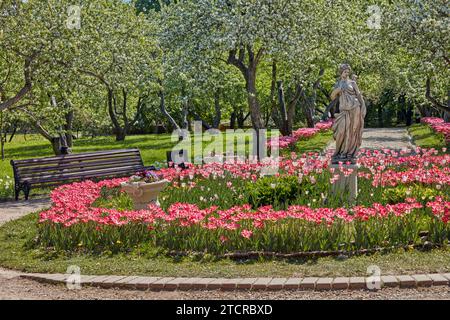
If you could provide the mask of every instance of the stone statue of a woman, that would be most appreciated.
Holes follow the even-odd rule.
[[[332,128],[334,138],[336,142],[336,151],[332,158],[332,164],[351,162],[353,165],[356,161],[356,154],[362,142],[362,135],[364,127],[364,119],[367,113],[365,102],[356,82],[356,76],[350,77],[351,69],[348,64],[342,64],[339,69],[340,78],[336,84],[331,95],[332,100],[339,98],[339,108],[340,112],[336,114],[336,118]]]

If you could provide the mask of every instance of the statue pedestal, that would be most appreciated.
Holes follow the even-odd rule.
[[[339,174],[339,178],[333,185],[332,189],[332,193],[337,196],[343,197],[344,196],[348,196],[349,200],[352,201],[356,199],[358,194],[358,166],[354,164],[347,165],[345,164],[341,166],[342,172],[338,164],[331,164],[330,167],[335,169],[333,175]]]

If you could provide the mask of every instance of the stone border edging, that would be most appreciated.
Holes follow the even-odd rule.
[[[87,276],[81,275],[79,284],[84,285],[102,288],[115,288],[131,290],[172,291],[179,290],[183,291],[188,290],[222,290],[226,291],[243,290],[249,290],[253,291],[260,290],[276,291],[285,290],[308,290],[312,291],[335,290],[370,290],[368,285],[373,283],[373,278],[357,277],[339,277],[333,278],[329,277],[321,278],[317,277],[295,278],[238,278],[234,279],[216,278],[186,278],[164,277],[118,276]],[[450,273],[443,274],[426,274],[391,276],[392,275],[381,276],[380,288],[388,287],[411,288],[438,286],[450,286]],[[28,274],[20,274],[21,278],[52,284],[66,284],[69,277],[74,280],[74,275],[66,274],[47,274],[32,273]]]

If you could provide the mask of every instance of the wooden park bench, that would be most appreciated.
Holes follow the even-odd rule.
[[[73,182],[85,180],[97,180],[109,178],[130,176],[140,171],[147,170],[154,170],[154,167],[145,167],[140,153],[139,149],[128,149],[126,150],[115,150],[87,153],[71,154],[46,158],[19,160],[12,160],[11,164],[13,168],[15,181],[15,199],[18,200],[20,191],[24,191],[25,199],[28,200],[31,188],[42,188],[51,187]]]

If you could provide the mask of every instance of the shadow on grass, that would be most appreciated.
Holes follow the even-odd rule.
[[[436,135],[432,132],[430,132],[421,134],[415,136],[415,140],[420,140],[431,139],[435,138]]]
[[[45,144],[41,144],[32,146],[26,146],[7,148],[6,155],[8,159],[20,159],[31,158],[46,157],[53,156],[54,154],[51,146],[44,143]]]
[[[84,138],[79,140],[75,140],[74,143],[75,147],[82,148],[88,146],[96,146],[110,148],[121,146],[143,145],[148,144],[155,144],[159,146],[161,141],[169,140],[166,142],[170,144],[171,136],[140,136],[132,137],[127,137],[126,141],[115,141],[110,137],[106,137],[91,139],[86,139]]]

